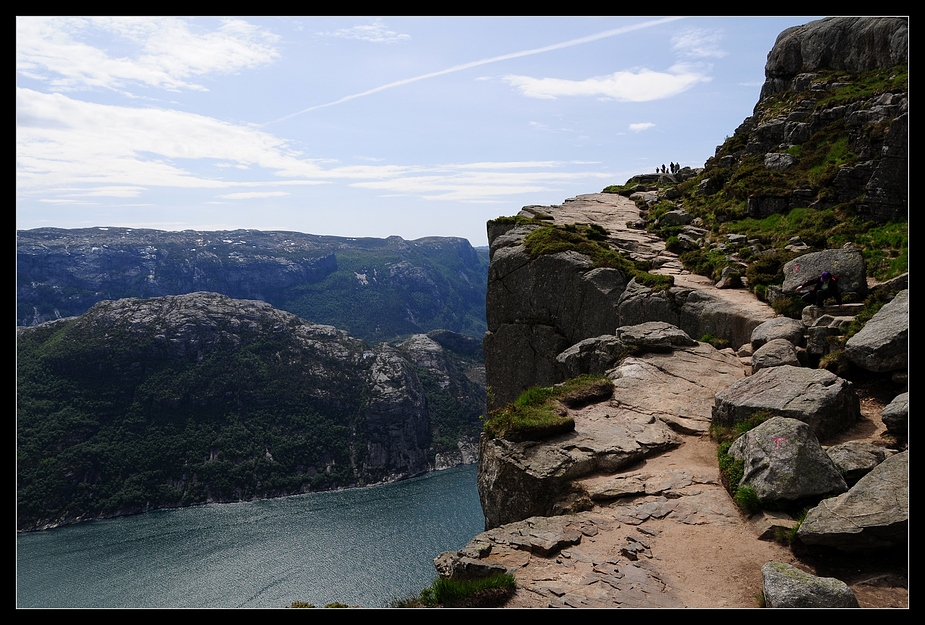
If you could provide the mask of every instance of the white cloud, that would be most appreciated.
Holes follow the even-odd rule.
[[[301,114],[364,97],[386,90],[427,79],[465,70],[484,65],[512,59],[525,57],[579,45],[672,21],[683,18],[677,17],[668,17],[601,32],[595,34],[550,45],[491,57],[461,64],[440,70],[389,83],[361,92],[349,95],[327,103],[309,107],[267,123],[275,123],[287,120]]]
[[[711,80],[711,78],[695,71],[687,70],[675,72],[657,72],[643,68],[633,71],[619,71],[606,76],[594,77],[579,81],[553,78],[536,78],[512,75],[505,76],[504,80],[518,89],[520,93],[528,97],[543,99],[552,99],[565,96],[595,96],[627,102],[643,102],[667,98],[677,95],[699,83]]]
[[[493,202],[507,196],[553,190],[581,182],[595,183],[613,176],[599,171],[600,164],[553,161],[481,161],[432,165],[340,164],[327,160],[307,158],[290,148],[287,141],[252,126],[237,125],[202,115],[167,109],[105,105],[81,101],[62,94],[47,94],[20,87],[17,91],[17,197],[24,200],[71,203],[80,199],[141,197],[154,188],[189,189],[213,189],[223,194],[208,199],[236,200],[287,196],[294,186],[324,184],[345,181],[356,187],[444,201]]]
[[[79,194],[86,196],[109,197],[136,197],[145,190],[143,187],[131,186],[107,186],[94,189],[88,189]]]
[[[723,37],[722,31],[716,30],[712,31],[698,28],[687,28],[682,30],[672,38],[672,50],[680,56],[690,58],[721,58],[726,56],[727,52],[721,49],[719,45]]]
[[[124,107],[83,102],[60,94],[45,94],[22,88],[17,88],[17,186],[20,191],[39,191],[81,184],[148,187],[153,186],[216,188],[228,186],[221,178],[198,175],[181,165],[182,160],[192,164],[201,159],[214,159],[222,163],[253,165],[303,176],[319,176],[323,170],[289,150],[283,140],[261,131],[199,115],[164,109]]]
[[[275,192],[244,192],[225,194],[218,196],[225,199],[257,199],[273,197],[281,197],[291,195],[287,192],[277,191]]]
[[[377,43],[393,43],[401,41],[406,41],[411,39],[410,35],[398,33],[388,29],[381,20],[376,20],[371,24],[359,25],[349,28],[338,29],[333,31],[316,33],[320,36],[362,40]]]
[[[224,19],[212,31],[176,18],[65,18],[19,17],[17,21],[17,71],[23,75],[45,81],[58,89],[93,87],[120,90],[134,84],[173,90],[208,90],[201,84],[191,81],[193,77],[230,73],[271,63],[281,56],[273,45],[279,37],[242,20]],[[93,44],[102,34],[108,40],[107,50]],[[114,47],[118,54],[107,52]]]
[[[564,172],[546,171],[528,171],[522,172],[498,171],[500,163],[488,163],[480,170],[472,170],[466,165],[436,166],[419,175],[403,175],[384,180],[357,182],[350,186],[393,192],[397,194],[418,196],[428,200],[474,202],[491,202],[502,196],[549,191],[564,184],[585,181],[610,180],[613,174],[593,171]],[[525,164],[516,163],[515,168]]]
[[[629,130],[635,132],[639,132],[650,129],[656,125],[654,123],[646,122],[639,123],[633,123],[629,124]]]

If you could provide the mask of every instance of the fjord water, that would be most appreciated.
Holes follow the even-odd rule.
[[[362,607],[386,607],[392,599],[416,595],[436,578],[432,559],[442,551],[460,549],[485,526],[476,490],[476,467],[471,465],[432,473],[418,478],[376,487],[310,494],[271,500],[156,511],[130,517],[90,522],[17,536],[17,607],[166,608],[280,608],[302,600],[320,607],[334,601]]]

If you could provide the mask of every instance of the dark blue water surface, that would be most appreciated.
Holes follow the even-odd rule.
[[[436,577],[432,559],[442,551],[460,549],[485,526],[476,490],[476,468],[470,465],[388,485],[244,503],[209,505],[85,523],[17,536],[17,607],[196,608],[280,608],[301,600],[320,606],[333,602],[365,607],[386,607],[391,599],[416,595]]]

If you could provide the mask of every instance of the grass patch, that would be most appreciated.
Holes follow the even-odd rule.
[[[488,221],[488,225],[496,224],[519,225],[528,225],[538,223],[534,218],[530,218],[517,215],[519,216],[501,216],[495,219]]]
[[[744,461],[733,457],[728,451],[734,441],[742,435],[772,417],[770,413],[759,411],[746,420],[729,426],[722,426],[711,423],[710,430],[711,437],[718,442],[717,457],[721,480],[725,488],[739,508],[745,513],[750,515],[762,509],[763,505],[760,499],[751,487],[739,485],[744,473]]]
[[[720,338],[722,337],[717,337],[709,333],[702,336],[699,342],[708,343],[718,350],[721,350],[730,347],[730,342],[726,339]]]
[[[604,239],[607,231],[600,226],[584,224],[570,224],[565,226],[545,226],[534,231],[525,238],[524,243],[527,252],[534,258],[544,255],[570,251],[575,251],[588,256],[591,260],[593,268],[604,267],[618,269],[632,278],[636,278],[637,282],[655,290],[663,290],[673,286],[674,281],[672,276],[650,274],[632,261],[626,259],[610,247]]]
[[[622,185],[612,185],[605,187],[602,191],[602,193],[610,193],[619,194],[628,197],[638,189],[639,183],[631,180],[629,183]]]
[[[744,485],[737,488],[736,492],[733,498],[734,501],[741,510],[750,515],[762,509],[762,502],[753,488]]]
[[[908,272],[908,222],[891,222],[877,226],[866,224],[868,228],[860,229],[853,237],[853,241],[862,247],[868,274],[879,280],[885,280]],[[841,243],[841,236],[832,240],[833,244]]]
[[[504,438],[510,440],[542,440],[574,429],[574,420],[560,407],[559,402],[576,407],[583,404],[602,400],[613,393],[613,383],[603,375],[586,374],[572,379],[562,384],[548,387],[532,387],[523,392],[515,401],[490,412],[484,424],[484,430],[491,438]]]
[[[469,579],[440,578],[434,581],[431,587],[423,589],[420,596],[406,599],[396,599],[391,602],[389,607],[398,608],[427,607],[499,607],[508,600],[516,588],[516,581],[513,575],[505,573],[498,573],[483,578]]]

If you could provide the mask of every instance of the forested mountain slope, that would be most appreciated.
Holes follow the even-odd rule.
[[[485,401],[481,345],[477,339],[445,331],[415,335],[398,346],[371,345],[331,326],[310,323],[261,301],[231,299],[216,292],[100,302],[84,315],[17,330],[17,529],[37,529],[83,520],[207,502],[236,501],[397,480],[437,468],[474,460],[472,453]]]

